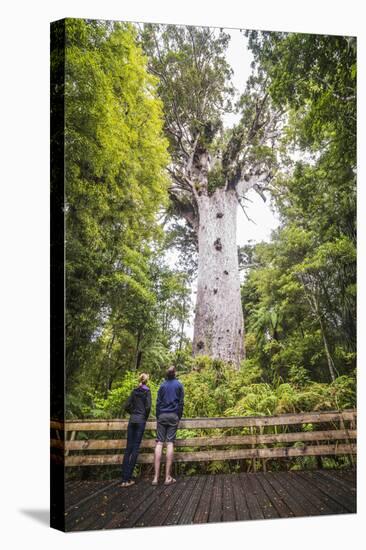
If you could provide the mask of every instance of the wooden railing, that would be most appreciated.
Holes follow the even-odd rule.
[[[180,462],[251,459],[274,459],[307,456],[320,456],[349,455],[352,461],[356,451],[356,410],[313,412],[297,414],[286,414],[275,416],[206,418],[182,419],[179,424],[176,443],[175,461]],[[126,439],[106,438],[111,433],[118,437],[118,432],[126,432],[129,420],[74,420],[62,422],[53,420],[51,424],[51,456],[55,461],[63,463],[67,466],[107,465],[121,464],[123,451],[126,446]],[[155,438],[156,420],[149,420],[146,425],[145,436],[142,442],[138,462],[142,464],[152,463]],[[180,439],[178,431],[183,429],[207,430],[220,429],[223,433],[219,435],[203,435]],[[268,433],[277,431],[280,426],[280,433]],[[312,425],[303,430],[305,424]]]

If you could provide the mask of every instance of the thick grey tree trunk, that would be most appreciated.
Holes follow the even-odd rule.
[[[225,190],[219,187],[212,196],[205,194],[198,197],[199,222],[198,233],[198,245],[199,249],[198,266],[197,296],[195,311],[193,350],[194,355],[202,354],[227,361],[238,367],[244,356],[244,324],[240,293],[240,286],[236,234],[236,222],[238,201],[234,190]]]

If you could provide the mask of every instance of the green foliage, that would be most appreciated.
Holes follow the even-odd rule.
[[[337,148],[338,154],[347,163],[355,161],[356,115],[356,38],[338,36],[248,31],[249,44],[256,60],[265,71],[271,82],[270,89],[273,100],[280,105],[286,104],[294,111],[296,119],[296,137],[300,147],[310,147],[316,150],[329,146],[330,142]]]
[[[351,96],[355,84],[347,79],[354,50],[348,51],[346,39],[305,35],[260,34],[252,33],[250,39],[256,59],[265,69],[271,82],[270,88],[274,101],[295,111],[288,121],[286,148],[294,147],[304,153],[317,153],[310,164],[289,161],[284,175],[278,175],[272,196],[281,218],[282,225],[273,235],[270,243],[257,245],[243,254],[242,261],[250,264],[242,293],[247,330],[256,337],[256,346],[248,357],[256,357],[269,377],[278,376],[288,379],[290,369],[293,377],[296,366],[306,370],[310,379],[322,381],[331,379],[338,373],[350,373],[355,366],[356,330],[355,316],[356,304],[356,216],[355,187],[355,143],[345,135],[346,121],[353,100],[344,98],[342,90],[349,86]],[[332,88],[332,99],[329,99],[325,89],[314,95],[311,80],[318,77],[330,83],[337,72],[337,87]],[[327,102],[321,99],[322,93],[332,103],[336,112],[325,124]],[[331,130],[333,139],[326,143],[322,141]],[[312,134],[308,114],[317,130]],[[311,60],[310,77],[305,70]],[[273,312],[277,322],[273,324]]]
[[[219,461],[215,460],[217,461],[211,461],[207,466],[207,471],[209,474],[230,473],[230,464],[227,462],[223,461]]]
[[[217,166],[212,169],[208,174],[208,180],[207,187],[209,194],[213,194],[216,189],[224,186],[225,184],[225,176],[223,172],[221,167]]]
[[[245,389],[245,395],[240,399],[234,407],[226,410],[226,414],[235,416],[266,415],[301,412],[317,410],[340,410],[355,406],[356,395],[355,390],[355,379],[353,378],[344,376],[336,379],[332,384],[322,384],[313,382],[309,382],[301,387],[290,383],[282,383],[277,386],[273,386],[264,383],[248,385]]]
[[[163,106],[157,95],[158,80],[147,71],[147,60],[137,42],[137,34],[133,25],[68,19],[66,23],[65,74],[66,247],[66,298],[67,378],[70,412],[78,410],[77,387],[85,392],[98,390],[105,397],[125,371],[149,365],[158,370],[168,361],[170,346],[178,340],[178,333],[189,312],[188,283],[185,275],[167,270],[160,259],[163,234],[157,216],[167,202],[168,180],[165,169],[169,161],[168,142],[163,134]],[[162,308],[165,316],[164,327],[160,325]],[[185,307],[180,306],[184,296]],[[173,330],[174,322],[179,326]]]
[[[141,35],[141,42],[150,62],[150,72],[160,78],[158,89],[166,115],[167,134],[170,141],[170,152],[175,163],[179,165],[183,160],[181,147],[187,136],[195,137],[200,134],[200,149],[208,148],[222,128],[222,112],[228,112],[232,109],[231,102],[233,88],[230,81],[232,70],[227,62],[225,54],[230,38],[225,32],[203,27],[146,24]],[[184,146],[189,148],[189,143]]]
[[[351,374],[355,366],[356,336],[356,195],[355,178],[356,156],[355,138],[356,108],[356,39],[345,37],[248,31],[249,44],[255,59],[254,65],[260,68],[269,83],[269,92],[275,104],[289,112],[287,125],[283,133],[283,145],[286,150],[287,160],[281,176],[278,172],[272,196],[281,218],[281,226],[273,235],[270,243],[254,246],[241,260],[250,264],[242,293],[247,329],[255,338],[255,344],[250,348],[248,356],[258,361],[269,381],[279,377],[303,386],[307,379],[319,381],[333,380],[339,374]],[[292,150],[307,156],[311,162],[294,162],[291,157]],[[273,323],[273,312],[277,319]]]
[[[193,362],[193,369],[189,372],[179,374],[179,378],[185,387],[185,398],[184,417],[246,416],[254,416],[301,412],[316,410],[340,410],[354,407],[356,402],[355,377],[341,376],[330,384],[311,382],[304,376],[300,379],[301,371],[296,372],[297,378],[292,382],[280,383],[275,385],[264,382],[258,368],[248,361],[243,362],[240,370],[234,371],[228,364],[199,355]],[[106,398],[100,395],[88,395],[89,405],[83,408],[79,406],[77,410],[83,410],[82,416],[87,416],[108,418],[121,417],[123,404],[137,383],[137,374],[133,372],[126,372],[123,377],[108,393]],[[152,394],[153,406],[152,415],[154,411],[157,390],[163,378],[151,376],[149,384]],[[185,433],[183,429],[179,433],[179,437],[192,436],[192,431]]]
[[[122,416],[122,405],[137,382],[138,371],[150,372],[154,416],[157,389],[168,364],[176,364],[185,389],[185,417],[267,415],[354,407],[356,403],[355,362],[356,358],[355,81],[355,39],[349,38],[277,33],[249,33],[255,69],[237,106],[242,118],[234,128],[224,131],[221,121],[222,112],[231,111],[231,71],[224,56],[230,38],[222,31],[146,24],[139,36],[133,25],[69,20],[66,27],[66,121],[65,144],[66,168],[67,381],[67,417],[117,418]],[[197,239],[190,191],[184,178],[174,180],[175,192],[170,189],[165,167],[185,168],[194,144],[192,172],[199,169],[201,156],[208,153],[211,159],[207,175],[207,192],[212,193],[229,182],[233,186],[245,173],[277,171],[268,188],[282,223],[269,242],[243,247],[238,256],[245,271],[242,296],[246,330],[246,357],[239,370],[206,356],[192,357],[192,346],[184,331],[190,315],[191,280],[196,270]],[[207,464],[180,466],[186,473],[234,471],[242,465],[218,461]],[[267,122],[275,119],[274,109],[287,112],[285,129],[273,122],[270,139],[264,139]],[[291,461],[291,468],[314,467],[316,458],[305,457]],[[172,250],[181,252],[175,268],[169,267],[163,256]],[[326,467],[347,464],[343,459],[324,459]],[[182,431],[178,437],[206,434],[204,430]],[[309,158],[309,162],[292,160],[293,151]],[[177,217],[185,214],[189,225],[183,226]],[[309,424],[302,429],[309,432],[315,428]],[[164,208],[165,222],[158,218]],[[218,429],[216,435],[233,431]]]

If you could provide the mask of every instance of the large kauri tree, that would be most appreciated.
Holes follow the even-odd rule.
[[[145,25],[141,37],[149,62],[149,70],[159,78],[158,91],[164,105],[166,135],[169,139],[172,162],[169,168],[171,179],[170,196],[174,207],[196,234],[198,245],[198,273],[194,328],[193,353],[219,358],[238,366],[244,355],[244,321],[240,298],[240,287],[236,233],[237,207],[245,198],[246,193],[253,188],[263,195],[263,188],[268,187],[275,158],[273,146],[279,130],[280,112],[272,110],[265,75],[257,70],[250,79],[246,90],[236,107],[241,113],[240,122],[230,130],[224,130],[223,115],[232,110],[231,100],[234,92],[230,80],[232,72],[224,56],[230,37],[224,32],[207,28]]]

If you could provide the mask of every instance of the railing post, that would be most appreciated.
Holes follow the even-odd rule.
[[[316,455],[316,460],[318,469],[323,469],[323,461],[321,456],[320,455]],[[316,441],[318,447],[320,444],[320,442],[318,441]]]
[[[256,472],[256,459],[254,458],[253,457],[252,462],[253,472]],[[250,427],[251,435],[256,435],[255,431],[255,427]],[[257,445],[253,444],[251,446],[252,449],[255,449]]]
[[[262,466],[263,472],[266,472],[266,460],[264,457],[262,460]],[[264,434],[264,426],[260,426],[259,429],[260,436]],[[264,444],[264,448],[267,448],[266,444],[265,446]]]
[[[340,421],[340,426],[349,436],[349,432],[345,425],[345,424],[342,413],[341,412]],[[353,455],[349,453],[348,457],[350,461],[352,468],[354,468],[354,462]],[[352,444],[349,438],[346,439],[348,445]],[[350,422],[352,427],[352,425],[353,421],[351,420]]]
[[[72,431],[70,436],[69,441],[71,441],[75,440],[76,432],[77,431]],[[68,456],[70,451],[67,449],[65,449],[65,456]],[[66,441],[66,438],[65,439]]]

